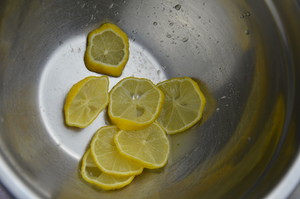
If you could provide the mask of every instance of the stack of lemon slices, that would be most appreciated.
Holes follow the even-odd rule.
[[[196,124],[201,118],[206,100],[197,83],[188,77],[170,79],[155,85],[149,79],[130,77],[120,80],[109,93],[109,78],[104,75],[99,77],[93,76],[85,78],[74,85],[70,90],[66,98],[64,108],[65,123],[70,126],[82,128],[86,127],[94,121],[101,111],[108,107],[108,114],[112,124],[98,129],[82,159],[81,168],[81,174],[84,180],[105,190],[119,189],[131,183],[135,176],[141,174],[144,168],[149,169],[161,168],[166,165],[170,152],[170,146],[167,134],[175,134],[186,130]],[[85,57],[86,65],[90,70],[114,76],[120,75],[128,59],[128,39],[126,34],[114,24],[105,24],[88,34],[88,42]]]

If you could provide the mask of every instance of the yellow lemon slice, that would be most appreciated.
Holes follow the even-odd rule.
[[[84,58],[86,66],[88,69],[94,72],[101,73],[114,76],[120,76],[128,60],[129,56],[129,43],[127,35],[117,26],[113,24],[109,23],[105,23],[98,28],[92,31],[88,34],[86,51]]]
[[[114,138],[114,141],[120,153],[128,158],[133,160],[137,162],[146,168],[152,169],[157,168],[163,167],[167,162],[169,155],[170,148],[169,141],[164,131],[157,123],[153,123],[153,124],[141,130],[122,130],[117,133]]]
[[[159,124],[163,127],[168,134],[173,134],[181,132],[189,128],[201,119],[203,111],[205,106],[206,100],[198,85],[195,81],[188,77],[181,78],[175,78],[167,80],[156,85],[162,90],[165,95],[165,102],[162,109],[161,113],[157,120]]]
[[[113,139],[118,130],[116,126],[106,126],[99,129],[94,136],[91,143],[91,152],[95,162],[99,169],[103,172],[111,175],[120,176],[130,176],[139,174],[143,171],[143,167],[124,157],[120,154],[116,147]]]
[[[88,150],[83,157],[82,162],[81,171],[81,175],[85,181],[92,184],[97,186],[104,190],[108,190],[119,189],[131,183],[134,178],[134,176],[122,177],[118,177],[106,174],[102,172],[101,171],[96,165],[91,155],[90,150]]]
[[[108,92],[109,81],[107,76],[95,77],[94,75],[89,77],[85,78],[72,86],[70,90],[67,95],[64,106],[64,111],[65,121],[67,125],[76,127],[83,128],[87,126],[92,123],[99,114],[107,105],[109,101]]]
[[[155,121],[159,114],[161,110],[164,99],[164,95],[160,89],[159,89],[149,80],[141,78],[129,77],[121,80],[118,84],[114,86],[110,93],[110,102],[109,106],[108,111],[109,116],[113,123],[117,125],[120,129],[127,130],[135,130],[143,128],[150,125]]]

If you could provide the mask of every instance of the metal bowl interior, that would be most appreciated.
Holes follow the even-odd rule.
[[[27,0],[5,0],[0,2],[0,84],[0,172],[1,182],[13,196],[20,198],[144,198],[255,198],[270,196],[287,196],[296,185],[300,177],[300,173],[295,173],[288,189],[275,193],[273,189],[281,184],[286,174],[294,169],[299,149],[299,120],[296,114],[300,107],[294,104],[298,97],[296,92],[299,82],[299,57],[293,56],[299,54],[300,41],[296,39],[296,32],[300,30],[299,21],[290,19],[299,15],[299,4],[295,1],[289,0],[282,2],[268,0],[264,1],[216,0],[165,1],[161,0],[146,1],[125,0],[119,1],[87,0]],[[200,123],[184,133],[170,136],[171,146],[171,155],[167,166],[159,170],[146,170],[127,187],[116,191],[105,192],[92,187],[83,181],[78,172],[81,157],[88,146],[92,136],[97,129],[110,123],[105,111],[88,127],[84,129],[69,128],[64,124],[62,108],[66,94],[72,85],[84,77],[95,74],[86,69],[83,59],[87,33],[105,22],[117,23],[130,37],[130,59],[121,77],[117,78],[110,78],[110,88],[123,77],[132,76],[149,78],[155,83],[174,77],[189,76],[198,82],[208,100],[204,115]]]

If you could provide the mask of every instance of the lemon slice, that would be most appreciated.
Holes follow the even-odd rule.
[[[188,77],[181,78],[175,78],[167,80],[156,85],[162,90],[165,95],[165,102],[162,109],[161,113],[157,120],[159,123],[165,130],[169,134],[173,134],[181,132],[189,128],[201,119],[205,104],[206,100],[198,85],[195,81]]]
[[[91,155],[90,150],[88,150],[83,157],[82,161],[81,172],[81,176],[82,176],[84,180],[101,188],[104,190],[108,190],[119,189],[131,183],[134,178],[134,176],[122,177],[118,177],[106,174],[102,172],[99,169],[94,162]]]
[[[106,126],[99,129],[94,136],[91,143],[91,152],[93,157],[96,164],[102,172],[112,175],[119,176],[130,176],[139,174],[143,171],[143,167],[124,157],[120,154],[116,147],[113,139],[118,130],[116,126]]]
[[[135,130],[143,128],[149,125],[155,121],[159,114],[161,110],[164,99],[164,95],[161,90],[156,87],[151,81],[143,78],[128,77],[121,80],[118,84],[114,86],[110,93],[110,102],[109,106],[108,111],[109,116],[113,123],[117,125],[120,129],[127,130]]]
[[[129,56],[129,43],[127,35],[117,26],[113,24],[109,23],[105,23],[98,28],[92,31],[88,35],[87,42],[87,46],[84,58],[86,66],[88,69],[94,72],[101,73],[114,76],[120,76],[128,60]]]
[[[114,141],[117,147],[121,154],[122,154],[128,158],[133,160],[137,162],[146,168],[153,169],[163,167],[167,162],[169,156],[169,152],[170,148],[169,141],[164,131],[157,123],[153,123],[153,124],[141,130],[122,130],[117,133],[114,138]]]
[[[87,126],[92,123],[99,114],[107,105],[109,101],[108,93],[108,89],[109,81],[107,76],[95,77],[94,75],[89,77],[85,78],[72,86],[70,90],[67,95],[64,106],[64,111],[65,121],[67,125],[72,126],[83,128]]]

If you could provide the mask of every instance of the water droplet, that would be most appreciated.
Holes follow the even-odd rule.
[[[190,39],[186,37],[185,37],[181,40],[184,42],[186,42]]]
[[[244,13],[239,17],[241,18],[250,17],[251,15],[251,13],[250,12],[246,12]]]
[[[172,26],[175,24],[172,22],[170,22],[169,25]]]
[[[109,5],[109,9],[112,9],[114,5],[114,3],[113,3]]]
[[[155,27],[158,23],[157,22],[153,22],[153,24]]]
[[[201,19],[201,16],[198,16],[198,19]]]
[[[216,108],[217,113],[220,109],[221,108]]]
[[[245,30],[244,32],[247,36],[248,35],[250,34],[249,30]]]
[[[181,9],[181,5],[180,4],[176,4],[178,5],[174,5],[176,6],[174,7],[176,10],[180,10]]]
[[[172,36],[172,35],[168,33],[166,36],[167,38],[171,38]]]

